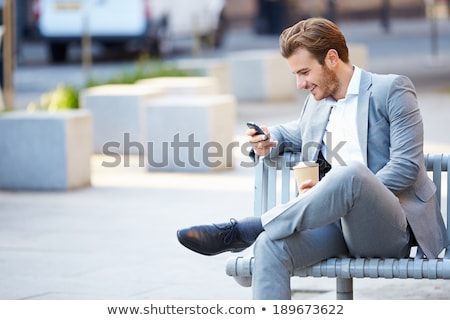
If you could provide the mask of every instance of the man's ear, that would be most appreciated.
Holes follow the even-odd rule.
[[[326,57],[325,58],[325,62],[329,68],[335,67],[337,64],[339,60],[339,55],[336,49],[330,49],[327,53]]]

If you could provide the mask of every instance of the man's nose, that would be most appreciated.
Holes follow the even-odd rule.
[[[296,81],[297,87],[299,90],[304,89],[307,87],[307,82],[303,76],[301,76],[297,75],[296,77]]]

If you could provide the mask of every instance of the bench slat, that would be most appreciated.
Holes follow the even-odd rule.
[[[300,277],[357,278],[374,278],[397,279],[450,279],[450,260],[441,258],[437,259],[419,259],[365,258],[329,258],[309,267],[295,270],[294,275]],[[228,260],[227,271],[227,275],[235,277],[250,277],[255,259],[252,255],[247,257],[235,257]]]

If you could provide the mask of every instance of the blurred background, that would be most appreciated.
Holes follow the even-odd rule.
[[[48,60],[54,62],[66,60],[65,48],[75,43],[81,44],[82,35],[92,36],[107,45],[118,45],[107,52],[114,55],[114,49],[120,49],[119,44],[126,44],[125,34],[132,35],[131,27],[120,21],[133,18],[135,24],[141,19],[146,29],[141,31],[144,40],[150,42],[147,38],[157,38],[161,41],[165,37],[175,37],[177,41],[182,37],[194,36],[198,33],[205,37],[210,35],[216,37],[214,45],[220,46],[227,31],[244,28],[253,30],[256,34],[272,34],[277,35],[286,27],[291,25],[301,19],[313,16],[324,16],[336,22],[378,20],[384,31],[389,32],[392,18],[414,18],[430,16],[430,8],[437,5],[440,17],[448,15],[448,0],[364,0],[358,1],[320,0],[199,0],[193,5],[181,0],[164,1],[158,0],[140,0],[117,4],[122,1],[106,0],[99,1],[67,0],[13,0],[11,4],[11,19],[14,35],[14,40],[19,63],[26,63],[23,59],[26,55],[24,44],[32,42],[48,46]],[[153,48],[149,46],[147,49],[157,51],[162,48]],[[1,0],[2,8],[5,1]],[[207,13],[207,17],[200,16]]]
[[[426,50],[435,55],[448,42],[439,43],[439,24],[449,19],[449,0],[366,0],[356,1],[332,0],[197,0],[194,5],[184,0],[135,0],[126,2],[111,0],[24,0],[5,1],[1,0],[3,30],[1,66],[3,75],[1,79],[6,109],[23,108],[29,99],[35,100],[36,96],[28,96],[17,71],[27,71],[26,67],[47,66],[51,69],[38,70],[42,77],[57,64],[60,71],[66,64],[82,64],[83,80],[84,85],[92,76],[92,64],[115,62],[117,67],[123,67],[121,63],[137,61],[144,56],[165,60],[188,57],[220,57],[232,51],[259,48],[277,48],[277,35],[286,27],[303,18],[322,15],[341,25],[351,23],[370,23],[386,34],[392,33],[392,26],[395,21],[422,21],[421,26],[411,24],[411,31],[415,30]],[[388,47],[381,43],[377,48],[371,39],[359,34],[357,25],[345,32],[349,39],[365,44],[369,49],[369,55],[384,51],[409,50],[403,46],[407,40],[410,46],[416,40],[406,39]],[[51,85],[42,91],[51,90],[56,81],[50,81]],[[74,79],[75,85],[83,85]],[[65,79],[58,79],[57,84]]]

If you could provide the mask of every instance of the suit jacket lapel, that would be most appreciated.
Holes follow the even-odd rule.
[[[368,135],[368,126],[369,108],[371,92],[370,93],[369,89],[372,84],[370,74],[362,70],[360,87],[358,99],[357,114],[357,129],[360,146],[362,153],[364,161],[367,165],[367,157],[368,143],[367,139]]]
[[[326,127],[328,122],[331,109],[331,106],[323,100],[313,103],[309,108],[309,116],[305,119],[310,123],[303,127],[308,128],[302,134],[303,145],[302,148],[302,157],[304,161],[316,161],[319,152],[322,144]]]

